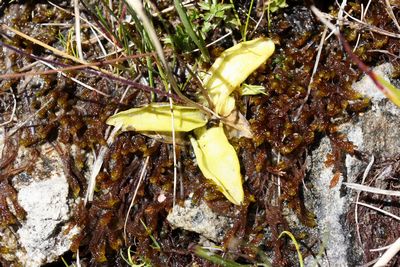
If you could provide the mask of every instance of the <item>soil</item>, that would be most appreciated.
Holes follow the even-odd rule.
[[[131,131],[121,133],[107,146],[107,140],[110,129],[105,122],[116,110],[124,110],[154,102],[168,102],[168,97],[161,77],[150,49],[143,44],[143,37],[126,16],[127,11],[123,1],[112,1],[112,7],[118,16],[113,18],[105,2],[81,4],[81,13],[104,33],[97,39],[88,24],[82,20],[82,47],[86,62],[99,62],[99,68],[112,72],[113,76],[97,72],[95,67],[64,71],[65,75],[38,73],[49,69],[39,59],[60,69],[76,65],[74,61],[58,55],[6,29],[4,24],[68,54],[75,55],[74,42],[68,43],[69,32],[74,28],[73,6],[67,1],[55,1],[63,10],[45,1],[0,1],[0,75],[33,72],[37,74],[18,77],[0,77],[0,123],[5,133],[3,154],[0,160],[0,227],[17,230],[26,215],[18,201],[12,178],[22,172],[31,172],[36,158],[41,156],[40,147],[48,143],[58,152],[69,184],[69,197],[75,204],[69,222],[70,228],[77,226],[82,230],[74,237],[70,250],[62,256],[68,264],[73,264],[78,248],[81,266],[127,266],[121,254],[126,255],[129,247],[134,263],[144,262],[156,266],[215,266],[211,261],[199,256],[197,249],[204,237],[197,233],[173,227],[166,219],[173,206],[173,172],[172,145],[163,140]],[[179,178],[177,204],[182,206],[189,197],[194,204],[205,203],[216,215],[227,217],[231,225],[217,244],[220,250],[214,253],[241,264],[256,264],[269,259],[273,266],[295,266],[298,262],[297,253],[290,239],[278,237],[284,231],[290,231],[301,245],[303,257],[316,256],[323,245],[323,238],[308,231],[318,224],[314,211],[304,205],[304,181],[309,178],[306,161],[308,154],[327,136],[332,144],[332,151],[325,163],[339,173],[343,170],[343,158],[348,154],[363,159],[363,154],[339,130],[339,126],[354,119],[370,108],[370,100],[355,92],[351,86],[363,73],[335,36],[330,36],[323,46],[317,71],[310,82],[324,26],[310,10],[311,1],[287,0],[287,6],[267,16],[262,14],[261,1],[254,1],[247,31],[247,40],[266,35],[274,41],[276,50],[272,57],[246,80],[246,84],[257,84],[266,87],[266,94],[242,97],[234,93],[237,105],[250,124],[254,137],[229,140],[238,154],[244,179],[245,201],[240,207],[230,203],[200,171],[186,136],[182,145],[176,147],[179,164]],[[371,27],[362,26],[346,18],[340,30],[356,54],[366,65],[373,66],[390,61],[395,66],[394,76],[399,75],[398,60],[400,45],[398,38],[372,31],[371,26],[393,33],[400,31],[387,13],[385,1],[371,1],[365,20]],[[243,39],[240,30],[228,19],[237,17],[244,25],[251,1],[235,1],[235,8],[227,10],[223,19],[215,19],[216,28],[203,34],[207,45],[231,31],[229,36],[208,47],[211,61],[199,64],[200,71],[206,71],[221,52]],[[183,93],[193,101],[201,92],[197,82],[189,77],[186,65],[194,66],[201,56],[200,52],[189,52],[197,47],[192,43],[181,40],[183,45],[175,47],[165,44],[164,49],[178,83],[187,85]],[[398,237],[399,224],[375,214],[369,218],[371,224],[384,224],[385,232],[379,235],[365,225],[360,229],[363,239],[370,241],[362,248],[367,252],[375,242],[382,244],[382,239]],[[108,146],[102,167],[97,177],[94,200],[87,205],[83,202],[87,189],[87,177],[92,167],[90,157]],[[151,17],[160,39],[177,32],[178,14],[173,10]],[[373,173],[392,165],[392,178],[384,185],[389,189],[398,188],[398,155],[384,159],[380,157]],[[346,12],[359,19],[368,1],[347,1]],[[332,1],[317,1],[316,6],[333,16],[335,23],[340,8]],[[126,240],[124,236],[125,218],[138,185],[142,167],[147,158],[146,176],[139,186],[133,207],[127,220]],[[398,200],[365,195],[398,214]],[[24,165],[14,165],[21,148],[28,148],[29,156]],[[158,11],[173,6],[172,1],[154,1]],[[140,56],[108,64],[108,60],[135,54]],[[106,29],[96,12],[95,5],[111,26]],[[365,253],[362,264],[373,260],[378,254]],[[395,17],[400,17],[400,6],[391,0]],[[17,261],[11,262],[0,256],[3,266],[18,266]],[[119,48],[123,50],[103,58],[103,49],[109,53]],[[186,102],[173,92],[172,97],[178,104]],[[298,226],[290,222],[290,212],[296,215]],[[136,44],[129,49],[123,47],[126,40]],[[70,78],[74,78],[97,90],[77,84]],[[201,25],[205,22],[201,16],[192,21]],[[391,266],[398,266],[398,257],[391,261]],[[363,208],[361,216],[368,216],[368,210]],[[2,255],[11,248],[1,247]],[[199,3],[189,8],[200,10]],[[52,266],[60,266],[62,258]],[[350,213],[348,222],[355,216]],[[14,100],[17,108],[13,114]]]

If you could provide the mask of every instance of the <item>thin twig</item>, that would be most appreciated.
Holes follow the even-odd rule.
[[[365,29],[384,35],[395,38],[400,38],[400,34],[394,33],[380,28],[373,25],[371,25],[361,21],[357,21],[357,23],[351,22],[349,22],[349,24],[351,28],[360,29]]]
[[[81,267],[80,258],[79,249],[78,247],[76,254],[76,261],[77,267]]]
[[[263,18],[265,14],[266,9],[265,7],[265,3],[263,0],[261,4],[263,5],[262,9],[262,13],[256,24],[254,28],[250,34],[252,36],[256,31],[261,23]],[[268,2],[268,7],[270,4],[270,2]],[[259,0],[258,3],[260,3]]]
[[[90,25],[90,29],[95,37],[103,54],[103,56],[106,56],[107,54],[107,52],[104,47],[98,35],[95,31],[93,27],[91,26]]]
[[[134,194],[130,203],[130,205],[128,209],[124,223],[124,236],[125,244],[127,245],[126,227],[130,213],[131,210],[136,199],[136,196],[139,189],[143,180],[146,175],[146,172],[150,157],[151,156],[147,156],[144,163],[143,167],[142,167],[138,182],[135,189]]]
[[[356,202],[354,214],[355,214],[355,219],[357,236],[361,246],[362,246],[362,241],[360,232],[359,228],[358,213],[358,206],[357,204],[359,200],[360,194],[362,192],[357,192]],[[361,183],[361,186],[365,181],[366,177],[367,177],[374,162],[374,157],[373,154],[369,163],[364,171]]]
[[[122,125],[116,125],[110,135],[107,139],[107,144],[108,146],[102,146],[95,161],[94,161],[90,176],[89,178],[87,191],[86,194],[84,201],[84,205],[85,205],[89,202],[93,201],[94,192],[96,183],[96,178],[102,166],[105,154],[107,153],[109,149],[110,148],[107,147],[111,145],[115,138],[118,132]]]
[[[93,24],[85,18],[81,16],[80,15],[80,19],[84,21],[92,27],[104,38],[111,44],[114,46],[115,46],[115,43],[109,38],[99,29]],[[68,14],[74,15],[73,14],[73,13],[55,4],[50,1],[49,0],[49,4],[50,4],[56,8]]]
[[[362,20],[364,20],[367,12],[369,8],[372,1],[373,0],[369,0],[364,11],[362,15]]]
[[[168,64],[165,57],[161,44],[151,23],[149,19],[146,15],[142,2],[139,0],[127,0],[127,2],[132,8],[134,10],[141,21],[157,53],[158,57],[161,62],[163,67],[167,74],[168,80],[170,84],[168,87],[168,92],[171,96],[171,85],[174,90],[179,96],[183,95],[180,91],[176,81]],[[168,97],[170,106],[171,116],[171,120],[173,148],[173,160],[174,168],[173,166],[174,184],[174,191],[173,206],[175,206],[177,175],[177,167],[176,144],[175,131],[174,127],[175,123],[174,122],[173,101],[171,97]]]
[[[361,39],[361,33],[358,32],[357,34],[357,38],[356,43],[353,49],[353,52],[355,52],[358,47],[359,43]],[[363,21],[365,16],[364,11],[364,6],[365,5],[361,4],[361,21]]]
[[[0,127],[4,126],[12,122],[15,114],[17,103],[16,98],[13,92],[11,92],[11,94],[13,98],[13,107],[12,112],[8,121],[4,122],[0,124]]]
[[[338,17],[336,25],[336,30],[339,31],[340,31],[340,30],[343,25],[343,18],[344,10],[347,4],[347,0],[343,0],[339,8]]]
[[[163,14],[173,11],[175,8],[174,4],[160,11],[158,11],[155,5],[151,1],[147,0],[146,2],[156,11],[150,14],[154,17],[157,17]],[[181,3],[183,7],[188,8],[186,7],[194,6],[193,1],[191,0],[189,0]]]
[[[207,48],[221,41],[232,34],[232,31],[230,30],[229,29],[227,34],[226,32],[226,34],[222,36],[210,43],[206,45]],[[189,52],[184,53],[186,54],[189,54],[200,51],[200,49],[196,48],[198,49],[195,49]]]
[[[387,195],[388,196],[393,196],[400,197],[400,191],[388,190],[386,190],[374,187],[366,186],[361,184],[353,183],[342,183],[345,185],[349,188],[359,191],[370,192],[370,193]]]
[[[52,101],[54,100],[52,99],[50,99],[42,105],[35,113],[30,115],[27,119],[22,122],[19,123],[10,130],[7,134],[9,136],[11,136],[27,123],[32,119],[42,110]]]
[[[79,1],[80,0],[74,0],[74,6],[75,24],[75,33],[76,45],[78,53],[79,59],[82,61],[84,61],[83,52],[82,50],[81,35],[80,18]]]
[[[49,63],[43,61],[39,61],[43,64],[54,70],[55,70],[63,76],[69,79],[70,79],[76,83],[88,89],[96,92],[104,96],[109,97],[110,95],[98,90],[97,89],[92,87],[76,79],[77,78],[70,77],[60,70],[57,70],[54,66]]]
[[[126,50],[125,46],[124,48],[118,48],[114,51],[102,56],[97,57],[96,59],[101,59],[106,58],[113,55],[124,52]],[[131,43],[126,47],[131,48],[135,46],[135,44],[133,43]]]
[[[380,28],[370,24],[363,22],[363,21],[352,16],[348,13],[345,11],[344,11],[347,15],[349,17],[355,21],[356,22],[347,22],[347,24],[351,27],[349,28],[361,29],[365,29],[384,35],[395,38],[400,38],[400,34],[391,32]]]
[[[105,132],[105,136],[108,136],[107,140],[107,144],[108,146],[103,146],[101,147],[97,157],[96,156],[95,152],[94,151],[94,156],[95,160],[92,166],[92,168],[88,183],[88,187],[84,202],[85,206],[87,202],[93,200],[96,178],[102,166],[104,157],[106,152],[108,151],[108,147],[113,142],[114,138],[118,131],[121,127],[120,125],[117,125],[113,130],[109,136],[109,132],[111,128],[112,127],[108,126]],[[125,90],[118,103],[122,103],[123,99],[125,98],[126,94],[130,87],[129,85]],[[114,112],[115,115],[118,111],[118,107]],[[140,76],[138,76],[135,80],[140,78]]]
[[[391,19],[392,19],[398,30],[400,33],[400,26],[398,21],[394,13],[391,5],[389,0],[385,0],[386,5],[387,7],[386,9]]]
[[[393,243],[390,247],[381,257],[375,264],[374,267],[380,267],[387,266],[387,265],[392,258],[400,251],[400,238],[398,238],[395,243]]]
[[[400,221],[400,217],[393,214],[384,210],[368,204],[361,202],[357,202],[356,204],[370,208],[376,211],[380,212],[397,220]]]
[[[73,24],[69,23],[40,23],[37,25],[44,26],[48,26],[52,27],[52,26],[65,28],[69,28],[73,26]],[[82,25],[80,26],[83,27],[88,26],[84,24]]]
[[[385,50],[375,49],[370,49],[372,50],[367,50],[367,52],[374,52],[386,54],[396,58],[396,59],[400,59],[400,56],[398,56],[394,54],[389,52],[390,51]]]
[[[368,250],[372,252],[377,252],[385,250],[386,250],[393,244],[389,244],[391,245],[386,246],[373,249]]]
[[[306,97],[304,99],[294,119],[294,121],[297,121],[299,117],[304,106],[308,100],[309,97],[311,92],[311,86],[313,82],[314,78],[314,76],[318,68],[319,63],[322,50],[325,39],[327,32],[327,27],[325,27],[321,38],[320,43],[318,47],[317,55],[315,61],[312,74],[310,80],[308,84]]]

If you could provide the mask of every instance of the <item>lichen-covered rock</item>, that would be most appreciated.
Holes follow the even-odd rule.
[[[347,250],[349,246],[347,235],[343,229],[340,216],[345,213],[348,201],[345,197],[341,197],[339,184],[330,189],[330,182],[334,175],[332,167],[325,166],[325,161],[328,154],[331,153],[331,148],[329,138],[325,137],[321,141],[319,147],[311,155],[309,159],[311,168],[310,173],[312,184],[308,186],[309,190],[305,190],[305,194],[306,202],[316,214],[318,226],[317,227],[318,233],[316,234],[322,242],[326,249],[326,258],[322,259],[321,265],[324,266],[328,261],[333,262],[338,266],[347,266]],[[307,266],[312,266],[315,260],[310,257],[307,260]],[[341,175],[339,182],[344,179]]]
[[[226,217],[217,215],[208,207],[206,203],[202,202],[198,205],[193,205],[192,201],[193,200],[189,199],[184,202],[184,207],[177,205],[172,209],[167,218],[168,222],[172,225],[173,228],[180,228],[197,233],[213,241],[221,242],[224,236],[229,227],[229,219]]]
[[[361,161],[347,154],[343,162],[345,167],[336,186],[331,187],[331,181],[335,174],[332,167],[326,166],[325,161],[328,154],[332,152],[329,138],[325,137],[321,140],[319,147],[311,153],[309,161],[311,183],[309,190],[305,190],[306,203],[316,212],[320,240],[325,243],[326,256],[319,262],[323,267],[330,262],[337,266],[351,266],[361,261],[361,252],[355,241],[355,237],[350,230],[352,222],[347,221],[345,217],[355,200],[354,195],[341,186],[342,181],[354,182],[358,174],[366,168],[368,162]],[[345,133],[348,139],[356,145],[358,150],[369,156],[379,157],[392,156],[400,152],[399,127],[400,123],[400,109],[390,102],[376,87],[369,77],[366,76],[353,85],[353,89],[370,98],[372,105],[369,110],[354,120],[341,126],[341,132]],[[386,63],[373,70],[389,81],[393,69],[392,64]],[[307,266],[311,266],[314,262],[311,256],[306,259]]]
[[[42,181],[35,181],[27,185],[20,186],[18,194],[18,201],[27,213],[26,221],[22,222],[22,226],[18,229],[19,243],[23,250],[19,251],[17,255],[20,261],[24,262],[24,266],[38,266],[44,263],[53,261],[58,259],[58,257],[68,250],[71,244],[71,237],[76,231],[70,231],[67,235],[63,234],[67,227],[65,224],[69,217],[68,194],[68,186],[64,175],[52,175],[50,178]]]
[[[375,157],[394,155],[400,151],[400,141],[398,129],[399,123],[400,108],[395,105],[384,96],[382,92],[378,89],[368,76],[365,77],[353,85],[353,88],[366,96],[370,97],[372,103],[371,110],[362,115],[354,122],[350,124],[344,124],[342,127],[342,131],[346,133],[349,139],[357,146],[359,150],[368,152],[370,154],[374,154]],[[386,63],[375,68],[373,70],[387,80],[390,80],[390,76],[394,69],[390,63]],[[395,84],[396,84],[396,81],[390,81]]]
[[[18,227],[13,228],[13,233],[6,229],[0,229],[1,237],[0,246],[7,248],[7,256],[2,255],[5,259],[14,262],[18,262],[24,266],[39,266],[57,260],[59,256],[68,251],[71,245],[73,236],[79,232],[77,228],[69,229],[68,221],[70,217],[71,204],[68,197],[69,188],[60,157],[51,145],[43,145],[41,148],[40,157],[36,159],[33,172],[23,172],[12,179],[13,186],[18,191],[18,203],[26,211],[26,218],[22,221]],[[16,164],[20,161],[28,160],[28,149],[21,149]]]

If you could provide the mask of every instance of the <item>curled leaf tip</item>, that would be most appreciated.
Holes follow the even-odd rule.
[[[195,131],[196,139],[192,137],[191,141],[199,167],[205,177],[212,180],[229,201],[236,205],[240,205],[243,201],[244,195],[242,184],[242,179],[240,171],[240,164],[236,152],[231,144],[229,143],[222,126],[208,129],[203,127]]]
[[[246,80],[249,75],[253,72],[271,56],[275,50],[275,46],[272,40],[267,38],[259,38],[249,41],[240,43],[224,51],[217,59],[209,70],[207,75],[203,82],[205,87],[208,91],[218,114],[225,116],[229,115],[234,108],[232,101],[229,96],[235,89],[239,88],[240,84]]]

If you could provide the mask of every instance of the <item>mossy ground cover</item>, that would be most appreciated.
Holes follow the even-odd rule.
[[[200,257],[196,246],[200,240],[199,234],[172,228],[165,219],[173,206],[174,182],[172,145],[165,136],[142,134],[132,131],[120,133],[108,146],[109,127],[105,121],[116,112],[155,102],[168,102],[169,98],[182,105],[189,103],[174,92],[167,93],[168,80],[138,19],[124,1],[86,1],[81,7],[81,45],[85,61],[97,64],[70,70],[78,61],[55,55],[44,47],[2,27],[1,34],[0,66],[2,75],[31,71],[38,75],[24,75],[18,78],[2,78],[0,84],[2,124],[7,132],[15,131],[5,140],[6,146],[0,164],[0,215],[2,226],[17,227],[24,214],[15,201],[15,192],[10,181],[16,173],[29,170],[29,165],[14,170],[12,164],[21,145],[33,151],[43,143],[52,143],[62,158],[70,187],[71,198],[84,198],[88,188],[85,176],[91,169],[87,156],[92,153],[98,154],[101,147],[108,147],[96,183],[93,201],[85,205],[83,201],[77,205],[71,218],[71,225],[78,225],[82,230],[73,243],[68,259],[79,249],[80,262],[93,266],[124,266],[128,263],[121,256],[131,252],[132,262],[163,266],[212,265],[209,258]],[[208,47],[209,61],[186,31],[172,1],[158,1],[145,6],[181,92],[186,98],[196,102],[202,93],[198,80],[191,73],[202,75],[224,50],[241,41],[263,36],[271,38],[277,47],[275,53],[247,79],[245,83],[264,86],[266,93],[253,96],[243,96],[233,93],[238,109],[250,123],[254,138],[234,138],[230,140],[240,160],[245,198],[241,206],[232,205],[200,172],[186,135],[176,147],[179,176],[177,198],[178,206],[191,195],[195,204],[204,200],[215,213],[230,217],[232,226],[219,246],[228,264],[253,264],[271,261],[274,266],[292,266],[298,262],[297,253],[289,238],[279,236],[284,231],[291,231],[285,211],[289,209],[294,212],[305,230],[291,232],[301,244],[303,257],[318,252],[323,238],[308,236],[307,227],[312,228],[318,223],[312,211],[304,207],[303,184],[307,178],[306,157],[324,135],[330,138],[334,153],[326,161],[339,173],[342,169],[342,159],[345,154],[357,155],[358,151],[337,129],[339,125],[350,120],[369,108],[369,101],[351,89],[351,84],[363,75],[333,35],[322,45],[317,71],[312,74],[325,27],[310,11],[308,1],[286,1],[287,5],[273,11],[259,1],[224,1],[194,2],[185,7],[191,26]],[[0,3],[1,23],[24,33],[73,57],[79,56],[75,37],[73,8],[64,2],[52,4],[33,1],[27,2]],[[400,51],[398,38],[377,32],[372,33],[366,25],[342,23],[341,30],[359,58],[371,66],[388,61],[396,61]],[[397,32],[396,24],[388,14],[384,1],[372,1],[364,20],[369,25],[388,32]],[[359,19],[368,1],[347,1],[346,12]],[[339,15],[339,7],[332,2],[317,5],[331,15],[333,22]],[[58,69],[65,69],[63,73],[43,73],[50,68],[37,60],[42,60]],[[7,198],[15,202],[16,212],[10,210]],[[139,185],[142,168],[146,168],[146,175]],[[35,114],[23,125],[18,124],[30,115]],[[126,219],[134,195],[134,206]],[[393,5],[393,13],[398,14],[398,6]]]

